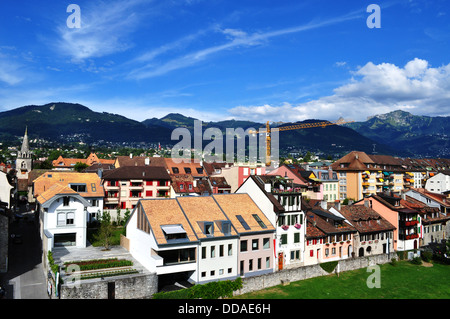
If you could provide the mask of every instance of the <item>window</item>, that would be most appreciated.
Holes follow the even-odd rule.
[[[191,174],[191,168],[188,167],[184,167],[185,173],[187,174]]]
[[[204,232],[205,235],[209,236],[213,236],[214,234],[214,226],[212,222],[204,222],[203,226]]]
[[[240,243],[240,251],[242,252],[246,252],[247,250],[247,240],[242,240]]]
[[[267,227],[257,214],[253,214],[252,216],[253,216],[260,226],[261,228],[266,229]]]
[[[219,248],[219,256],[222,257],[224,256],[224,245],[220,245]]]
[[[211,258],[214,258],[215,256],[215,246],[211,246]]]
[[[281,243],[282,245],[287,244],[287,234],[282,234],[281,237]]]
[[[206,277],[206,272],[202,272],[201,275],[202,277]]]
[[[230,234],[231,228],[231,223],[228,221],[223,221],[222,224],[222,230],[223,234],[228,235]]]
[[[86,184],[70,184],[70,186],[74,191],[79,192],[86,192]],[[95,188],[95,183],[94,186]]]
[[[260,269],[262,268],[262,259],[260,258],[258,258],[257,263],[257,268]]]
[[[232,256],[232,244],[228,244],[228,256]]]
[[[252,271],[253,269],[253,261],[251,258],[249,261],[249,271]]]
[[[259,248],[259,240],[257,239],[253,239],[252,242],[252,250],[258,250]]]
[[[96,184],[95,183],[91,183],[91,186],[92,192],[96,192]]]
[[[58,213],[57,218],[57,226],[61,226],[74,225],[74,220],[75,214],[72,212],[64,212],[62,213]]]
[[[206,247],[202,247],[202,259],[206,259],[207,251],[206,250],[207,248]]]
[[[270,257],[266,257],[266,268],[270,268]]]
[[[203,168],[196,168],[198,174],[203,174]]]
[[[67,197],[63,197],[63,206],[69,206],[70,201],[70,197],[66,196]]]
[[[269,249],[270,247],[270,238],[263,238],[263,249]]]
[[[210,271],[210,276],[215,276],[215,271],[213,270]]]
[[[176,167],[172,167],[172,170],[174,174],[178,174],[179,173],[179,169]]]
[[[294,233],[294,243],[299,243],[300,241],[300,233],[298,232],[296,233]]]
[[[236,217],[244,228],[246,230],[250,230],[250,228],[246,222],[241,215],[236,215]]]

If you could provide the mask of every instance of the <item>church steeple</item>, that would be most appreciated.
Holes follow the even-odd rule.
[[[18,179],[27,179],[28,177],[28,172],[31,171],[32,167],[32,153],[30,150],[29,145],[29,141],[27,132],[27,128],[26,126],[25,133],[25,134],[23,138],[22,145],[17,157],[16,162],[16,170],[21,172],[17,176]]]
[[[21,148],[21,153],[20,151],[19,157],[26,158],[28,158],[29,152],[29,144],[27,132],[27,125],[26,127],[25,134],[23,140]]]

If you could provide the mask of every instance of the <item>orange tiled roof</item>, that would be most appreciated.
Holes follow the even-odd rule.
[[[188,221],[184,215],[176,199],[155,199],[151,200],[141,200],[140,202],[149,222],[156,241],[159,245],[164,244],[168,244],[161,226],[168,225],[181,225],[186,232],[187,237],[191,241],[196,241],[197,237],[190,226]]]
[[[194,176],[208,176],[206,170],[202,167],[200,163],[196,163],[193,161],[186,163],[182,162],[180,163],[176,163],[171,159],[173,158],[165,158],[165,162],[166,166],[170,171],[170,174],[191,174]],[[186,168],[190,169],[190,173],[186,171]],[[178,169],[178,172],[173,169]]]
[[[61,194],[78,194],[75,191],[66,185],[56,184],[54,184],[46,191],[42,193],[37,196],[37,200],[41,205],[43,204],[52,198],[56,195]]]
[[[42,193],[50,189],[54,184],[58,184],[66,186],[69,186],[69,184],[86,184],[86,192],[80,192],[79,194],[84,197],[104,197],[104,190],[99,177],[96,173],[86,173],[54,171],[48,171],[40,176],[34,180],[34,197],[38,196]]]
[[[193,197],[183,196],[181,197],[177,197],[177,200],[185,213],[191,224],[193,229],[197,235],[198,238],[203,239],[208,237],[204,234],[198,222],[213,222],[227,219],[215,201],[212,196],[204,197]],[[225,235],[219,231],[214,231],[214,237],[224,237]],[[232,227],[230,235],[236,235],[236,231]],[[214,228],[218,228],[217,226]]]
[[[270,231],[275,229],[271,223],[264,214],[254,202],[248,194],[244,193],[245,194],[217,194],[213,195],[214,198],[234,226],[238,233],[245,233],[259,231]],[[249,227],[249,229],[245,229],[236,216],[240,214]],[[262,227],[255,218],[254,213],[258,216],[267,228]]]
[[[86,159],[68,158],[64,158],[60,155],[57,160],[52,161],[52,165],[55,167],[72,167],[77,163],[79,162],[84,163],[90,166],[97,163],[108,164],[114,164],[115,160],[113,159],[99,159],[95,153],[91,153]]]

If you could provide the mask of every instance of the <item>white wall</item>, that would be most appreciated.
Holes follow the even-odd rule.
[[[196,282],[204,282],[229,279],[237,277],[238,273],[238,248],[239,243],[238,238],[233,238],[231,239],[202,241],[197,253],[198,262],[197,277]],[[220,258],[220,245],[224,245],[224,256]],[[232,251],[232,255],[228,256],[228,245],[233,244]],[[211,257],[211,247],[215,247],[215,257]],[[206,258],[202,258],[202,252],[204,246],[206,249]],[[202,272],[206,272],[206,276],[202,277]],[[223,270],[223,275],[219,274],[221,269]],[[227,273],[229,268],[231,268],[231,273]],[[210,271],[215,271],[213,276]]]
[[[436,193],[442,193],[446,191],[450,190],[450,176],[440,173],[438,173],[438,174],[428,179],[425,186],[425,189],[431,192]]]
[[[48,212],[45,214],[44,225],[44,229],[50,232],[53,236],[56,234],[72,233],[76,233],[76,247],[82,248],[86,247],[86,240],[87,236],[86,231],[86,214],[84,210],[84,204],[74,197],[70,196],[69,206],[63,206],[63,199],[61,198],[54,200],[48,208]],[[73,212],[75,217],[73,225],[57,226],[57,218],[58,214],[63,212]]]
[[[10,193],[13,186],[11,186],[8,182],[6,173],[2,172],[0,172],[0,201],[8,203],[8,208],[10,208]]]

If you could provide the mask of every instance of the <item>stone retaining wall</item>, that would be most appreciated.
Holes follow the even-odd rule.
[[[153,294],[157,292],[158,288],[158,279],[156,273],[150,274],[137,274],[109,277],[105,277],[102,279],[82,280],[78,287],[73,284],[63,284],[60,288],[60,299],[108,299],[108,282],[115,282],[114,294],[115,299],[147,299],[151,298]]]
[[[256,291],[291,282],[298,281],[330,274],[325,271],[318,265],[302,266],[297,268],[287,269],[265,275],[243,278],[243,288],[234,292],[234,295],[238,295]],[[384,254],[362,257],[351,258],[339,261],[335,269],[335,273],[337,271],[341,272],[359,269],[379,264],[384,264],[389,262],[393,259],[398,259],[397,253],[392,253],[390,254]]]

